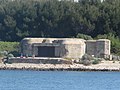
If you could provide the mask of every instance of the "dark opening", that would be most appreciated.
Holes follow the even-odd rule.
[[[38,49],[38,56],[41,57],[55,57],[55,46],[39,46]]]

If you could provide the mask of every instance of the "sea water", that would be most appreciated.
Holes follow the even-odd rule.
[[[11,70],[1,70],[0,73],[0,90],[120,90],[120,72],[83,72],[61,71],[29,71]]]

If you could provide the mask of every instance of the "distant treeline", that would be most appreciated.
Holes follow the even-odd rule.
[[[119,43],[117,46],[117,50],[119,50],[118,47],[119,49],[120,42],[118,42],[120,38],[120,0],[104,0],[102,3],[101,0],[80,0],[80,2],[79,3],[75,3],[66,1],[50,0],[13,0],[15,1],[9,0],[0,0],[0,40],[3,41],[20,41],[22,38],[27,37],[82,37],[79,35],[88,35],[92,37],[93,38],[106,38],[110,37],[110,35],[118,41],[115,42]],[[112,46],[116,47],[115,45]]]

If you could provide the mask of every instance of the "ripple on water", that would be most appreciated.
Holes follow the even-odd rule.
[[[61,72],[56,71],[52,72],[53,71],[30,71],[10,70],[1,70],[0,73],[0,90],[120,90],[120,84],[119,86],[120,81],[119,76],[120,76],[120,72],[71,72],[73,71],[69,72],[59,71]]]

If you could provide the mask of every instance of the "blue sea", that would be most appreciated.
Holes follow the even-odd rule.
[[[0,90],[120,90],[120,72],[83,72],[61,71],[29,71],[11,70],[1,70],[0,73]]]

